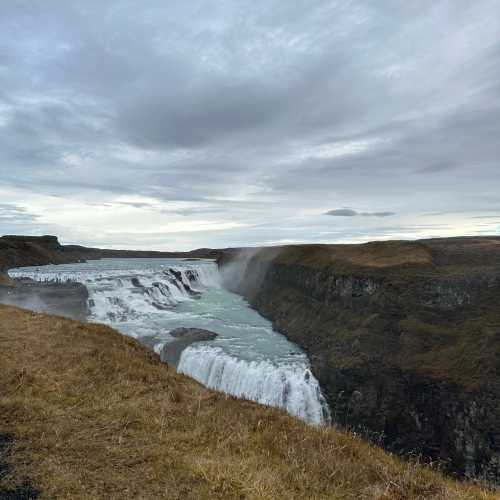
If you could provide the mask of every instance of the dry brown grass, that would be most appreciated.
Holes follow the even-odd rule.
[[[30,477],[46,499],[215,499],[366,499],[393,500],[416,499],[490,499],[498,497],[471,485],[455,482],[416,464],[405,463],[350,435],[331,429],[312,428],[278,411],[209,391],[188,378],[178,375],[159,362],[158,357],[135,342],[104,326],[84,324],[0,305],[0,432],[14,433],[16,439],[13,460],[13,476],[0,481],[0,491],[19,478]]]

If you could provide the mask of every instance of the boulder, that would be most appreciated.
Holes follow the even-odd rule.
[[[196,342],[214,340],[218,335],[214,332],[207,330],[196,328],[178,328],[169,332],[172,339],[165,343],[160,352],[160,360],[176,368],[177,368],[183,350]]]

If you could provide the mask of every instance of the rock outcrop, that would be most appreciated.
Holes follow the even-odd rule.
[[[182,352],[185,349],[196,342],[214,340],[218,335],[215,333],[207,330],[196,328],[178,328],[169,332],[169,335],[174,338],[164,344],[160,352],[160,360],[176,368],[177,368]]]
[[[62,316],[82,321],[86,320],[88,313],[88,290],[83,284],[77,283],[40,283],[24,280],[21,282],[17,282],[15,286],[0,286],[0,304],[13,305],[35,311]]]
[[[227,284],[246,297],[257,310],[272,321],[276,329],[301,346],[309,355],[314,373],[321,385],[337,425],[355,430],[390,449],[403,454],[420,454],[430,460],[439,460],[450,470],[464,476],[500,483],[500,298],[500,238],[459,238],[414,242],[389,242],[360,245],[305,245],[226,253],[218,260],[228,279]]]

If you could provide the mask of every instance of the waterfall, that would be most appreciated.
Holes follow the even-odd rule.
[[[171,308],[180,302],[196,299],[206,287],[220,287],[217,267],[213,264],[181,267],[170,266],[159,270],[118,270],[97,272],[93,269],[80,271],[71,269],[72,265],[52,266],[43,266],[37,269],[31,268],[22,268],[13,270],[9,273],[12,278],[27,278],[38,282],[51,283],[79,282],[84,284],[89,292],[90,321],[113,322],[127,321]]]
[[[182,351],[177,369],[181,373],[188,375],[210,388],[266,405],[280,408],[309,423],[319,425],[330,422],[329,411],[317,380],[311,372],[308,358],[301,349],[273,330],[271,324],[248,305],[244,299],[221,286],[221,278],[216,265],[213,261],[190,262],[171,259],[155,261],[151,259],[105,259],[78,264],[54,265],[10,270],[10,276],[51,283],[80,282],[87,287],[89,294],[89,320],[110,325],[122,333],[139,339],[159,352],[161,347],[172,340],[169,332],[178,327],[191,327],[208,329],[218,334],[216,339],[191,345]]]
[[[326,402],[323,397],[317,380],[310,371],[307,363],[275,365],[267,361],[248,361],[230,356],[220,348],[207,345],[197,345],[189,347],[182,352],[177,371],[190,376],[207,387],[238,397],[254,401],[266,405],[283,409],[289,413],[307,422],[318,425],[328,423],[330,419],[328,408]]]

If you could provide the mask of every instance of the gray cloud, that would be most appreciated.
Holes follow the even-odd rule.
[[[39,234],[51,232],[56,227],[41,223],[40,224],[39,216],[20,205],[8,203],[0,203],[0,234]]]
[[[338,217],[356,217],[360,216],[365,217],[387,217],[397,215],[393,212],[388,211],[372,212],[359,212],[352,209],[344,208],[342,209],[335,209],[327,211],[325,214],[326,215]]]
[[[30,223],[36,221],[37,217],[33,214],[29,213],[25,208],[18,206],[14,204],[0,203],[0,224],[13,223]]]
[[[416,7],[400,0],[363,1],[331,0],[286,2],[265,0],[215,3],[202,0],[170,3],[150,0],[144,10],[131,0],[106,3],[91,0],[81,3],[48,0],[42,3],[4,2],[0,5],[0,191],[16,204],[29,207],[22,229],[36,231],[40,226],[35,214],[56,197],[77,215],[88,209],[88,224],[78,232],[58,214],[45,208],[44,218],[69,239],[100,238],[99,243],[118,245],[117,224],[126,219],[137,231],[123,237],[122,244],[149,246],[139,235],[154,214],[164,216],[154,224],[185,224],[187,228],[235,224],[229,229],[199,230],[199,238],[179,232],[162,240],[168,246],[239,244],[276,240],[359,239],[406,232],[416,236],[472,232],[470,214],[498,211],[500,136],[500,7],[498,0],[421,2]],[[395,213],[330,210],[331,199],[339,206],[392,207]],[[437,225],[417,231],[417,216],[432,213]],[[319,214],[337,215],[338,233],[331,234],[331,220]],[[391,231],[374,224],[391,214]]]
[[[448,162],[437,162],[418,169],[417,168],[416,173],[428,174],[444,172],[455,169],[455,164]]]

